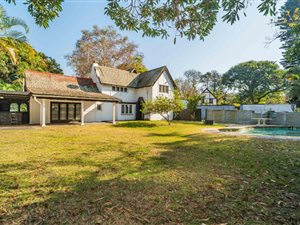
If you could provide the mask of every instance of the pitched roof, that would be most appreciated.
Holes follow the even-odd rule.
[[[103,66],[99,66],[95,67],[98,73],[100,81],[102,84],[106,84],[120,86],[131,86],[131,82],[138,76],[138,74],[129,72],[129,71],[117,69],[112,68]]]
[[[5,98],[12,99],[28,99],[30,98],[30,94],[29,92],[13,91],[8,91],[0,90],[0,99],[7,99]]]
[[[200,93],[202,94],[206,92],[207,91],[215,98],[217,97],[207,88],[206,88]]]
[[[119,86],[123,86],[135,88],[140,88],[153,86],[157,80],[163,72],[167,72],[168,75],[170,79],[174,86],[175,87],[176,86],[174,81],[171,76],[166,66],[164,66],[144,72],[139,74],[130,72],[129,71],[112,68],[107,67],[103,66],[97,66],[95,68],[99,75],[100,82],[103,84],[106,84]]]
[[[25,73],[26,78],[25,82],[26,90],[33,94],[38,95],[58,97],[71,98],[85,100],[115,101],[116,102],[120,101],[119,99],[105,94],[100,93],[96,85],[91,78],[83,78],[59,74],[55,74],[46,72],[42,72],[32,71],[27,70]]]

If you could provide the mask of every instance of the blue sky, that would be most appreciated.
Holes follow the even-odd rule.
[[[225,72],[232,66],[244,61],[253,60],[270,60],[279,62],[281,58],[281,52],[279,48],[282,44],[277,40],[266,46],[268,39],[273,37],[275,29],[270,23],[270,17],[265,17],[257,12],[255,4],[247,9],[247,17],[242,17],[240,21],[232,25],[227,24],[219,20],[211,34],[203,41],[198,40],[190,41],[182,39],[177,40],[176,46],[173,43],[173,35],[168,40],[157,38],[143,38],[141,33],[120,31],[123,35],[127,35],[129,39],[139,45],[139,51],[143,53],[145,57],[144,62],[149,69],[165,65],[167,65],[170,71],[175,78],[180,77],[187,69],[196,69],[202,72],[217,70],[220,72]],[[74,73],[71,68],[67,66],[64,56],[69,53],[74,49],[76,41],[80,38],[82,29],[91,29],[94,24],[103,27],[115,24],[104,13],[104,8],[106,5],[106,1],[100,0],[67,0],[63,5],[63,11],[57,19],[50,24],[50,28],[45,29],[36,26],[33,19],[28,13],[25,7],[19,0],[16,6],[8,4],[0,0],[0,2],[6,9],[9,16],[15,16],[24,19],[30,27],[30,33],[28,34],[29,42],[34,48],[56,59],[61,65],[65,74],[73,75]]]

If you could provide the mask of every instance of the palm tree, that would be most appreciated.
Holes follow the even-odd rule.
[[[4,8],[0,4],[0,48],[5,51],[7,52],[7,53],[10,57],[13,64],[17,64],[17,59],[15,49],[9,45],[5,39],[8,38],[26,42],[28,40],[27,39],[24,33],[20,31],[14,30],[11,29],[17,26],[21,26],[25,31],[25,33],[29,33],[29,29],[28,27],[24,21],[18,18],[12,17],[7,16],[7,14]]]

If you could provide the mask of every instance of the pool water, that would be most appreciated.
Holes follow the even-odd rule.
[[[254,127],[256,128],[251,128],[241,129],[240,132],[246,134],[265,135],[285,136],[300,136],[300,128],[296,128],[280,127]]]

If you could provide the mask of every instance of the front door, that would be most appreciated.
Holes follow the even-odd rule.
[[[64,123],[69,122],[76,121],[80,122],[81,118],[81,104],[79,103],[59,102],[51,102],[51,123]]]

